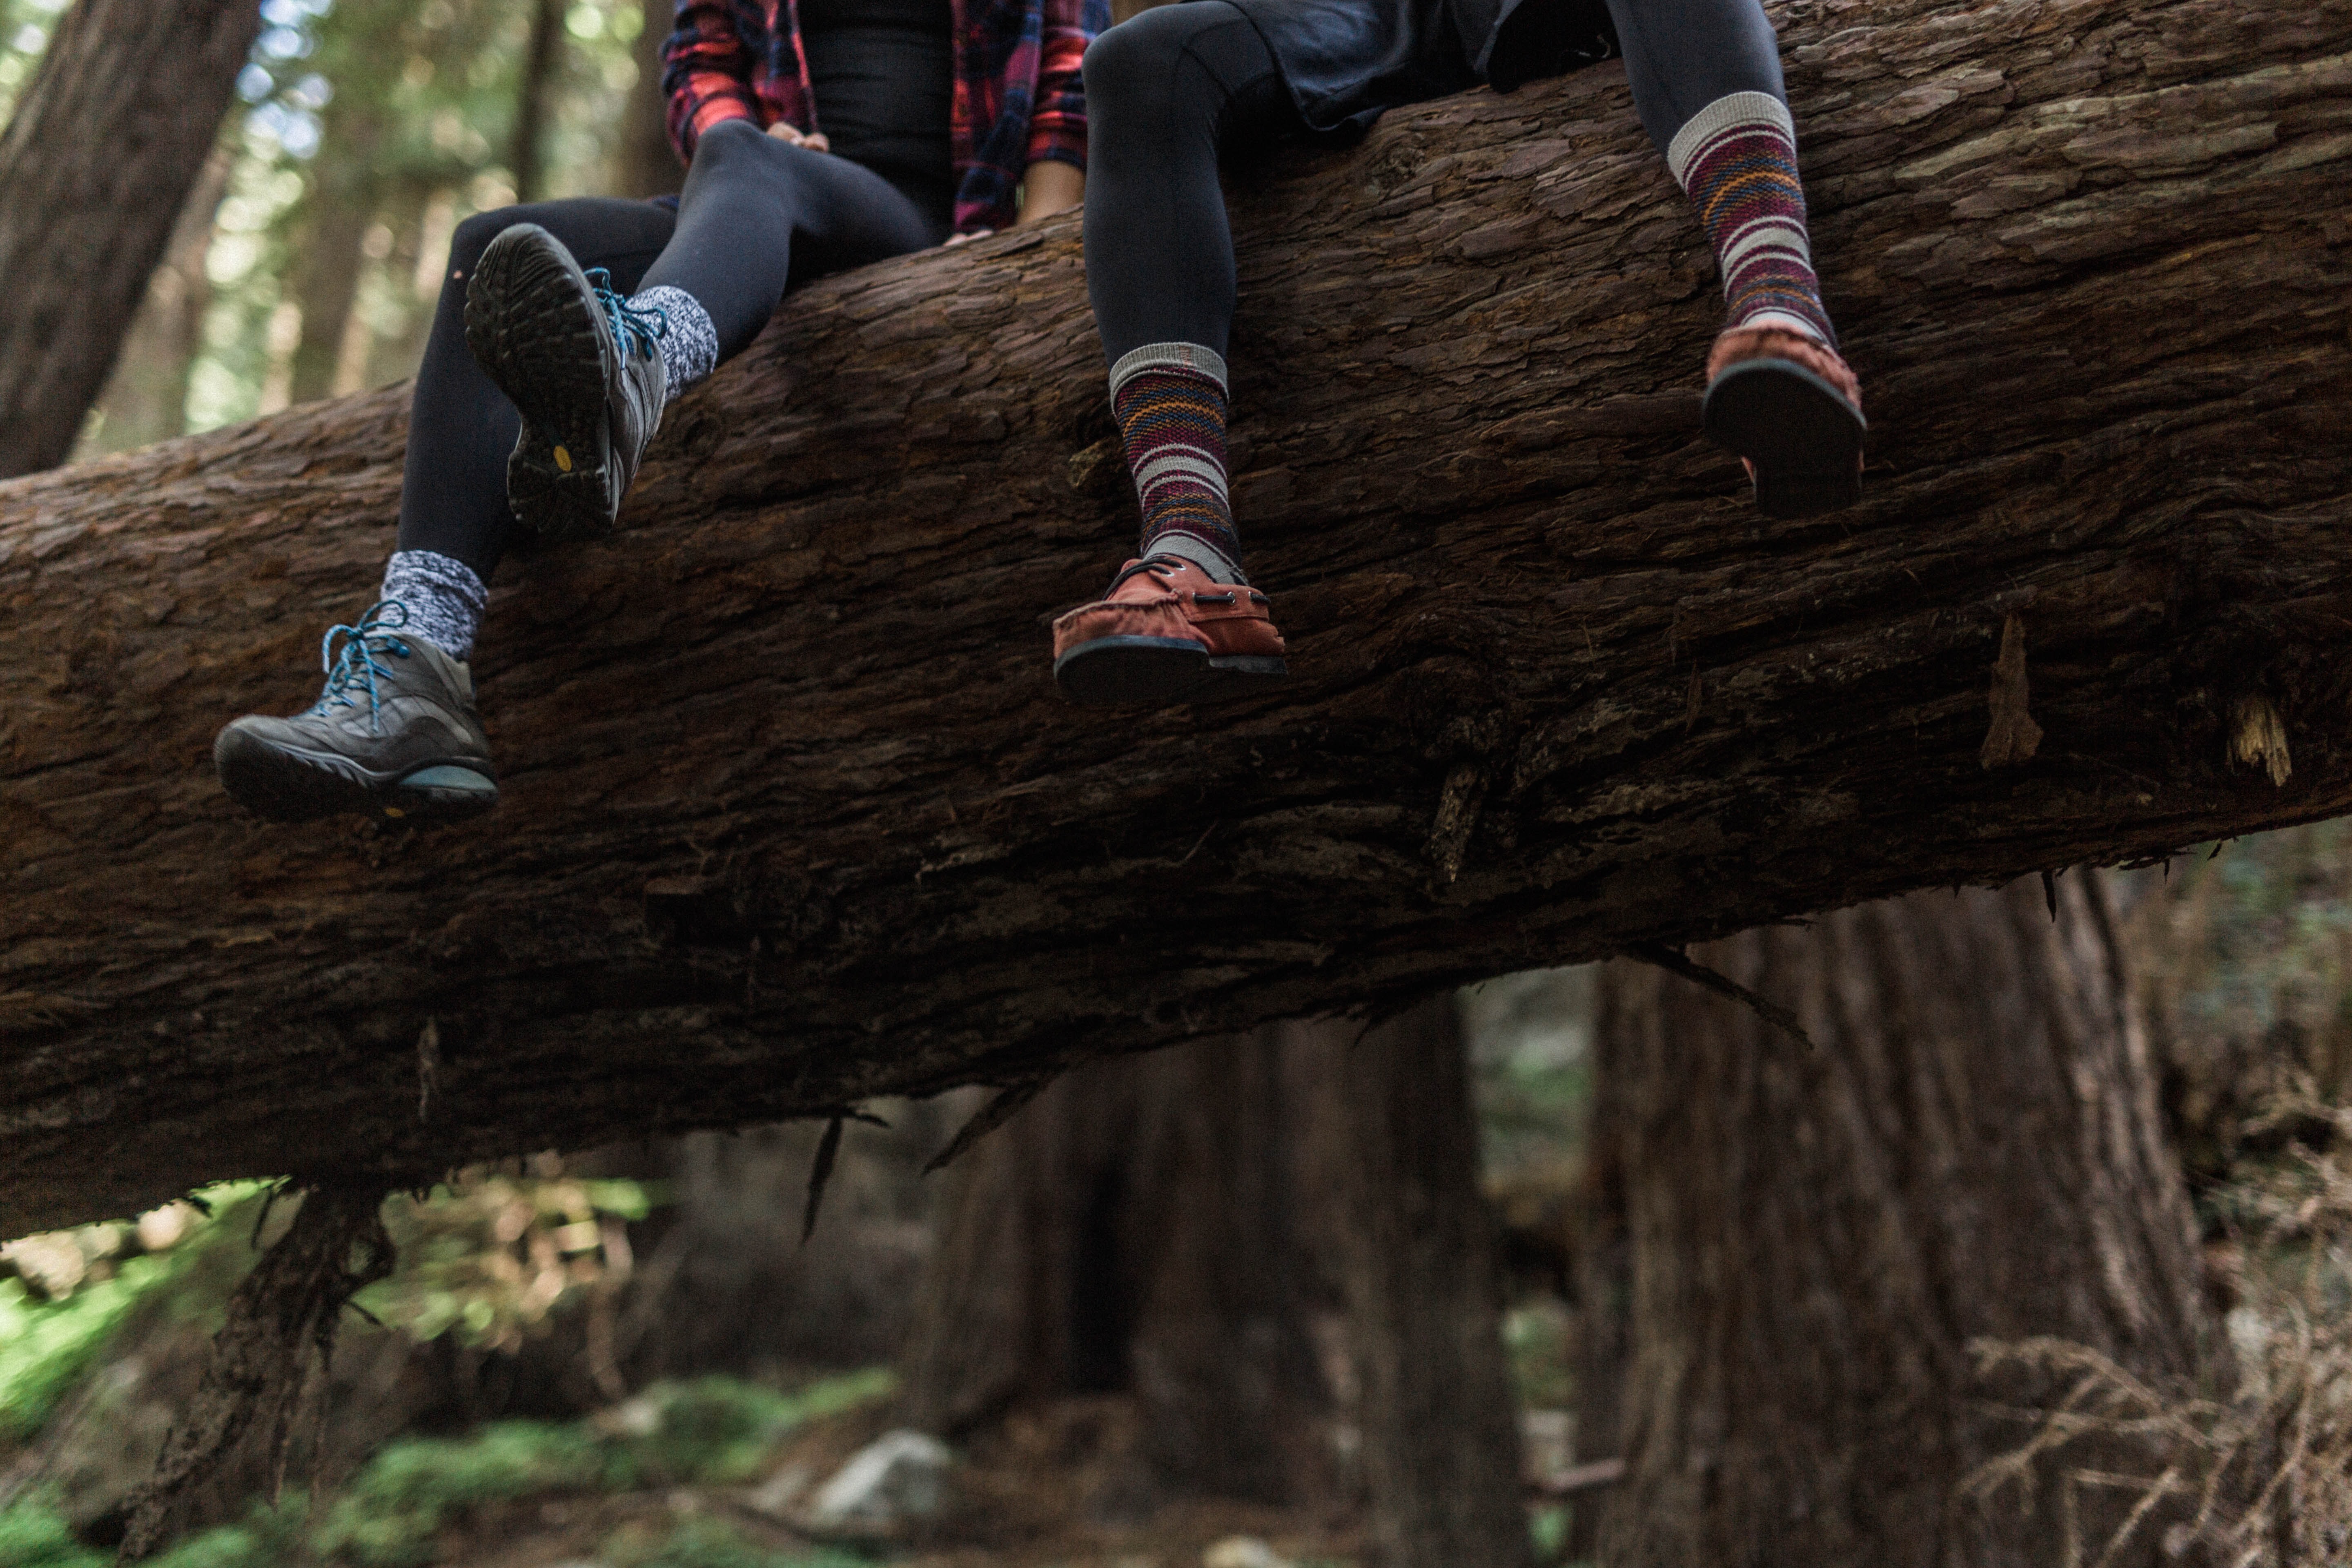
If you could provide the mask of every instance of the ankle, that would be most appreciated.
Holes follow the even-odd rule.
[[[487,597],[487,588],[479,575],[460,560],[426,550],[398,550],[389,558],[378,599],[400,604],[405,616],[400,626],[401,632],[430,644],[461,663],[470,659]]]
[[[655,340],[663,363],[667,380],[666,403],[709,376],[716,367],[719,346],[715,325],[706,308],[688,291],[676,286],[661,285],[639,290],[627,301],[634,309],[659,312],[662,321]]]
[[[1192,563],[1219,584],[1248,586],[1249,580],[1235,556],[1210,541],[1192,532],[1167,531],[1143,540],[1139,548],[1139,557],[1173,556]]]

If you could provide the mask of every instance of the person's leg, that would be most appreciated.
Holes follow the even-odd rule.
[[[506,464],[520,425],[520,416],[465,349],[463,315],[467,285],[485,249],[499,234],[518,224],[537,224],[555,235],[587,266],[607,268],[618,287],[632,289],[670,239],[677,219],[666,208],[646,202],[583,198],[510,207],[476,215],[458,225],[415,383],[404,470],[398,536],[393,571],[455,577],[446,562],[465,568],[477,615],[482,588],[509,545],[513,521],[506,495]],[[471,624],[433,638],[456,658],[470,657]],[[411,626],[425,636],[425,620],[456,613],[454,605],[411,605]]]
[[[469,658],[489,574],[506,546],[510,521],[505,493],[505,458],[520,423],[519,415],[463,350],[462,310],[467,285],[481,255],[499,232],[529,222],[562,232],[593,262],[633,282],[668,238],[672,215],[647,203],[583,200],[535,205],[480,215],[459,226],[413,400],[398,536],[376,604],[353,625],[330,631],[328,682],[311,709],[286,719],[248,714],[226,727],[215,741],[215,763],[227,792],[250,809],[283,822],[356,810],[406,820],[461,816],[487,810],[496,800],[495,772],[473,700]]]
[[[1776,38],[1759,0],[1608,0],[1642,122],[1691,200],[1719,262],[1727,306],[1727,324],[1711,356],[1706,420],[1709,431],[1749,463],[1763,510],[1777,515],[1806,515],[1858,500],[1863,424],[1858,384],[1839,354],[1812,262],[1792,119],[1788,109]]]
[[[947,238],[944,226],[882,176],[845,158],[803,148],[766,135],[746,120],[723,122],[702,134],[681,196],[676,234],[636,287],[636,303],[666,307],[665,289],[681,292],[709,321],[714,340],[714,360],[721,363],[744,350],[766,324],[789,284],[934,246]]]
[[[1150,10],[1096,38],[1085,59],[1090,146],[1084,225],[1088,286],[1110,374],[1111,402],[1142,512],[1138,556],[1115,577],[1104,599],[1065,615],[1055,624],[1055,680],[1071,700],[1093,704],[1184,701],[1223,676],[1282,676],[1287,669],[1266,596],[1247,584],[1227,492],[1225,350],[1234,307],[1236,266],[1217,171],[1222,154],[1270,144],[1301,125],[1276,61],[1248,17],[1223,0],[1197,0]]]
[[[912,198],[856,163],[769,138],[746,121],[715,125],[699,138],[671,242],[646,271],[634,295],[589,277],[559,237],[533,227],[510,228],[489,246],[469,285],[466,316],[467,348],[523,416],[507,469],[507,497],[518,519],[550,541],[607,532],[667,403],[752,341],[793,279],[919,249],[945,237]]]
[[[1143,512],[1139,557],[1168,553],[1191,560],[1220,584],[1245,582],[1227,494],[1224,433],[1227,399],[1224,359],[1235,299],[1235,262],[1218,171],[1222,153],[1243,146],[1271,144],[1300,123],[1276,60],[1245,15],[1222,0],[1198,0],[1150,10],[1097,37],[1085,58],[1090,144],[1084,224],[1088,289],[1110,374],[1112,400]]]

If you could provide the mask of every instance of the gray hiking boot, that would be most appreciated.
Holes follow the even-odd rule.
[[[515,518],[546,544],[607,534],[663,412],[667,374],[656,340],[667,324],[659,312],[631,308],[601,268],[584,273],[564,245],[539,225],[518,224],[500,232],[485,250],[467,288],[466,342],[474,357],[520,412],[524,423],[508,468],[508,497]]]
[[[247,715],[230,723],[218,735],[213,753],[224,787],[239,803],[272,821],[297,822],[341,813],[362,813],[394,819],[444,820],[477,815],[496,804],[497,789],[486,736],[477,715],[469,668],[425,641],[396,635],[407,614],[396,600],[373,605],[355,626],[336,626],[321,643],[328,682],[311,709],[284,719]]]

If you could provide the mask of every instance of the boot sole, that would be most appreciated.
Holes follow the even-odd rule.
[[[1278,678],[1287,675],[1286,660],[1276,656],[1209,656],[1202,644],[1182,639],[1119,636],[1094,639],[1071,648],[1055,659],[1054,671],[1058,687],[1067,700],[1082,706],[1172,705],[1210,697],[1239,694],[1229,677]]]
[[[508,502],[517,521],[548,544],[603,536],[614,528],[607,386],[593,296],[577,263],[542,228],[524,224],[500,232],[486,249],[468,285],[465,313],[466,342],[475,359],[522,415],[522,428],[508,465]]]
[[[231,727],[221,733],[214,747],[216,770],[226,791],[241,805],[273,822],[298,823],[339,815],[365,815],[394,821],[453,822],[478,816],[496,805],[498,786],[473,760],[432,761],[394,773],[376,773],[345,756],[276,745]]]
[[[1708,436],[1754,465],[1756,501],[1763,514],[1778,519],[1805,518],[1853,506],[1862,499],[1860,463],[1867,425],[1862,415],[1826,379],[1786,360],[1759,359],[1730,365],[1709,385],[1703,403],[1702,420]]]

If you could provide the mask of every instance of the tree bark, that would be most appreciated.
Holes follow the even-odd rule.
[[[1057,1083],[966,1156],[931,1264],[907,1358],[909,1420],[961,1442],[1016,1407],[1080,1394],[1127,1394],[1138,1405],[1142,1474],[1116,1483],[1284,1502],[1318,1495],[1331,1484],[1322,1438],[1328,1398],[1316,1360],[1315,1317],[1326,1310],[1305,1244],[1327,1212],[1295,1183],[1291,1111],[1280,1042],[1265,1033],[1086,1068]]]
[[[64,461],[108,376],[145,289],[207,155],[259,24],[257,7],[245,0],[79,0],[57,30],[0,140],[0,278],[7,279],[8,309],[0,314],[0,477],[29,473]]]
[[[1521,1490],[1518,1417],[1501,1333],[1501,1272],[1494,1227],[1479,1183],[1478,1130],[1470,1098],[1468,1062],[1453,995],[1442,994],[1370,1030],[1343,1019],[1286,1025],[1280,1031],[1297,1056],[1292,1071],[1316,1086],[1306,1142],[1319,1184],[1334,1194],[1327,1245],[1339,1267],[1359,1387],[1363,1462],[1373,1532],[1386,1568],[1533,1568],[1534,1555]]]
[[[2161,1129],[2155,1069],[2097,872],[2061,879],[2054,919],[2032,879],[1998,891],[1927,892],[1694,950],[1694,956],[1799,1015],[1816,1048],[1808,1050],[1743,1007],[1662,972],[1619,963],[1606,973],[1597,1036],[1598,1121],[1620,1148],[1631,1242],[1630,1360],[1622,1384],[1625,1481],[1608,1497],[1599,1560],[1609,1568],[1678,1568],[1690,1563],[1867,1563],[1893,1568],[2020,1568],[2073,1560],[2048,1504],[2026,1517],[2013,1490],[1983,1509],[1956,1495],[1971,1469],[2032,1436],[1993,1407],[2050,1391],[1988,1385],[1971,1373],[1970,1342],[2051,1335],[2092,1346],[2154,1382],[2192,1374],[2206,1322],[2185,1184]],[[2137,1497],[2116,1491],[2111,1518],[2080,1520],[2084,1540],[2103,1543]],[[2144,1562],[2161,1562],[2162,1517],[2139,1531]]]
[[[1700,232],[1635,123],[1618,68],[1391,115],[1350,154],[1293,150],[1241,186],[1234,494],[1293,653],[1290,683],[1233,706],[1101,716],[1064,709],[1046,675],[1051,616],[1099,592],[1131,526],[1070,218],[855,272],[800,290],[757,347],[674,407],[613,541],[520,564],[493,595],[478,672],[506,800],[487,824],[445,834],[258,825],[219,795],[205,753],[227,717],[308,701],[320,631],[361,608],[391,541],[405,389],[392,389],[0,489],[0,1234],[132,1209],[211,1177],[325,1165],[411,1178],[460,1159],[822,1111],[871,1095],[1018,1081],[1089,1058],[1768,920],[1915,888],[2137,855],[2352,808],[2347,311],[2352,311],[2352,0],[2091,0],[1959,10],[1940,0],[1779,10],[1829,288],[1881,432],[1865,507],[1803,524],[1758,519],[1731,462],[1696,434],[1694,381],[1719,310]],[[1983,767],[2001,633],[2013,616],[2026,651],[1999,686],[2045,733],[2030,761]]]

